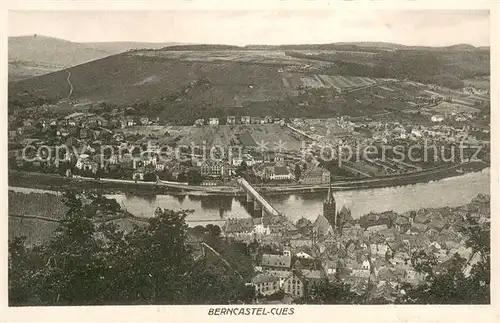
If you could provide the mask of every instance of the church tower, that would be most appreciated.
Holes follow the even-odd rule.
[[[336,207],[336,202],[333,196],[333,194],[331,184],[331,177],[330,179],[328,193],[323,203],[323,215],[328,221],[331,227],[335,232],[336,229],[337,220]]]

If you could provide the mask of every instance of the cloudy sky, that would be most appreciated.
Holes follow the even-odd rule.
[[[344,11],[317,11],[162,11],[158,12],[136,11],[10,11],[8,18],[8,32],[10,36],[37,34],[81,42],[112,41],[173,42],[232,44],[236,45],[257,44],[273,44],[324,43],[354,41],[375,41],[392,42],[409,45],[443,46],[461,43],[465,43],[477,46],[488,46],[490,42],[489,12],[465,10],[447,11]]]

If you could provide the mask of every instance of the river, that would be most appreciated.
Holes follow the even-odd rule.
[[[400,213],[421,208],[454,207],[468,203],[473,198],[479,194],[490,194],[490,169],[488,168],[482,171],[444,179],[434,182],[395,187],[342,191],[334,192],[338,210],[344,205],[351,210],[353,217],[357,218],[372,211],[379,212],[390,210]],[[124,207],[134,215],[147,217],[152,215],[158,206],[175,210],[189,209],[195,212],[187,218],[191,225],[205,224],[209,221],[224,221],[228,218],[241,218],[251,216],[252,208],[246,205],[244,198],[184,195],[179,196],[169,195],[162,195],[147,197],[118,194],[107,196],[114,198]],[[281,212],[294,222],[301,217],[314,221],[322,211],[322,204],[325,193],[311,193],[307,194],[296,194],[280,196],[269,196],[268,200]]]
[[[486,168],[480,172],[468,173],[460,176],[452,177],[433,182],[394,187],[340,191],[333,192],[339,209],[345,206],[350,209],[355,219],[370,212],[381,212],[391,210],[400,213],[421,208],[456,207],[467,203],[478,194],[490,194],[490,169]],[[247,206],[244,198],[224,196],[205,196],[187,195],[171,195],[141,196],[121,194],[109,194],[108,197],[116,199],[125,209],[137,216],[148,217],[153,215],[155,210],[158,206],[175,210],[189,209],[195,211],[186,218],[190,226],[199,224],[204,225],[208,223],[221,224],[228,218],[244,218],[253,215],[253,206]],[[326,193],[308,193],[277,196],[269,196],[268,200],[281,212],[294,222],[300,218],[304,217],[313,221],[322,213],[322,203]],[[58,193],[49,191],[27,188],[9,187],[9,190],[25,193]]]

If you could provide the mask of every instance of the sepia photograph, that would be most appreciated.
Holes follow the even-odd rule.
[[[294,315],[302,305],[401,305],[490,304],[490,129],[490,10],[353,10],[170,10],[154,11],[10,10],[7,23],[8,49],[8,176],[8,307],[128,305],[210,305],[207,315]]]

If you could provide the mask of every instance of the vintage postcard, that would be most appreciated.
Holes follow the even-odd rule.
[[[4,57],[5,100],[4,191],[4,285],[5,321],[158,321],[239,320],[300,321],[333,317],[340,322],[498,321],[492,244],[494,188],[498,188],[498,165],[493,149],[495,105],[492,34],[495,9],[490,2],[436,4],[412,1],[390,6],[370,1],[308,3],[278,1],[274,4],[196,6],[196,1],[137,8],[128,3],[20,2],[12,2],[5,8]]]

